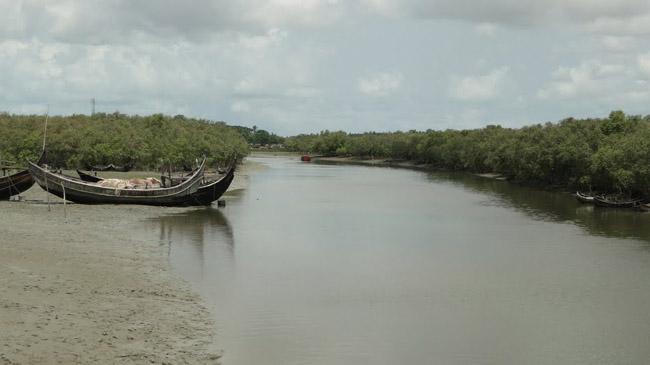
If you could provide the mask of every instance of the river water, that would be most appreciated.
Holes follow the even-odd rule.
[[[602,209],[581,205],[565,194],[538,191],[499,181],[464,174],[428,173],[400,169],[303,163],[291,158],[255,157],[265,168],[251,174],[249,188],[227,198],[227,208],[193,209],[146,221],[145,232],[161,242],[174,268],[205,298],[214,315],[218,329],[217,345],[224,350],[223,365],[261,364],[643,364],[650,360],[650,214]]]

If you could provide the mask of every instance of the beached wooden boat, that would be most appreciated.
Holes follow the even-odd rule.
[[[617,201],[603,197],[596,196],[594,199],[594,204],[599,207],[618,208],[633,208],[640,205],[645,201],[642,199],[636,199],[621,201]]]
[[[204,178],[196,192],[192,194],[192,196],[185,205],[192,206],[209,205],[220,198],[227,190],[234,179],[235,165],[233,164],[226,172],[224,175],[209,181]],[[175,186],[182,183],[192,176],[191,174],[186,177],[176,177],[170,178],[166,176],[160,176],[164,186],[168,187]],[[80,179],[89,182],[97,182],[102,180],[102,178],[85,173],[77,169]]]
[[[228,189],[234,178],[235,164],[233,164],[224,175],[213,181],[202,184],[196,192],[192,196],[192,201],[189,205],[209,205],[220,198]]]
[[[594,202],[594,197],[589,195],[584,194],[578,191],[577,191],[575,195],[576,199],[581,202],[584,203],[588,203],[593,204]]]
[[[181,206],[190,205],[195,200],[192,196],[199,188],[202,182],[205,165],[205,159],[192,176],[177,186],[145,189],[139,188],[127,189],[104,187],[78,179],[54,173],[45,168],[29,161],[29,170],[36,182],[45,190],[59,197],[64,197],[68,200],[76,203],[91,204],[135,204],[165,206]]]
[[[4,200],[8,199],[12,196],[21,194],[33,186],[35,182],[28,170],[24,170],[18,172],[14,174],[9,175],[0,177],[0,200]]]
[[[8,199],[12,196],[18,195],[28,190],[34,185],[35,181],[29,171],[30,170],[25,169],[10,175],[0,177],[0,200],[4,200]],[[43,151],[37,163],[42,165],[46,160],[46,152]]]

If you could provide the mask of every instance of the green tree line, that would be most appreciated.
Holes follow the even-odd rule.
[[[258,129],[256,125],[251,128],[243,126],[233,126],[246,140],[249,144],[254,145],[266,145],[281,144],[284,142],[284,138],[273,133],[267,131],[263,129]]]
[[[521,128],[506,128],[496,125],[470,130],[421,131],[350,134],[340,131],[289,137],[285,141],[285,147],[293,151],[308,152],[331,156],[352,156],[362,158],[381,158],[411,161],[442,169],[484,173],[498,173],[514,181],[541,186],[569,188],[620,194],[650,196],[650,116],[627,116],[621,111],[614,111],[605,119],[579,119],[569,118],[556,123],[537,124]]]
[[[175,167],[192,166],[197,158],[207,157],[209,166],[224,163],[231,159],[242,159],[248,152],[248,145],[238,131],[222,122],[214,122],[187,118],[181,115],[173,117],[156,114],[148,116],[129,116],[115,112],[111,114],[100,113],[92,116],[80,115],[48,117],[46,145],[50,165],[63,168],[84,168],[88,165],[102,165],[112,163],[118,165],[134,163],[137,169],[156,169],[170,165]],[[40,154],[42,147],[45,119],[44,115],[12,115],[3,112],[0,116],[0,159],[22,163],[26,160],[36,160]]]

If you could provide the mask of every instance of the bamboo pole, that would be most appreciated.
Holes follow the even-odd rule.
[[[49,105],[48,103],[47,109],[45,123],[44,130],[43,141],[42,150],[45,151],[46,142],[47,128],[48,121],[49,117]]]
[[[49,193],[49,186],[47,180],[47,174],[44,174],[44,180],[47,194],[46,195],[47,204],[48,208],[48,212],[51,212],[51,209]]]
[[[63,197],[64,213],[64,217],[66,224],[67,222],[67,213],[66,196],[65,187],[62,181],[61,184],[61,185],[63,193]]]

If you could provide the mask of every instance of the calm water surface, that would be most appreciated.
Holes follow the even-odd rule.
[[[206,299],[214,314],[218,329],[217,345],[225,350],[223,364],[646,364],[650,358],[650,214],[598,209],[577,204],[570,196],[527,189],[502,182],[458,174],[430,174],[405,170],[351,166],[307,164],[288,158],[252,158],[267,167],[252,174],[248,190],[229,197],[226,209],[197,209],[148,221],[144,227],[168,249],[170,262]]]

